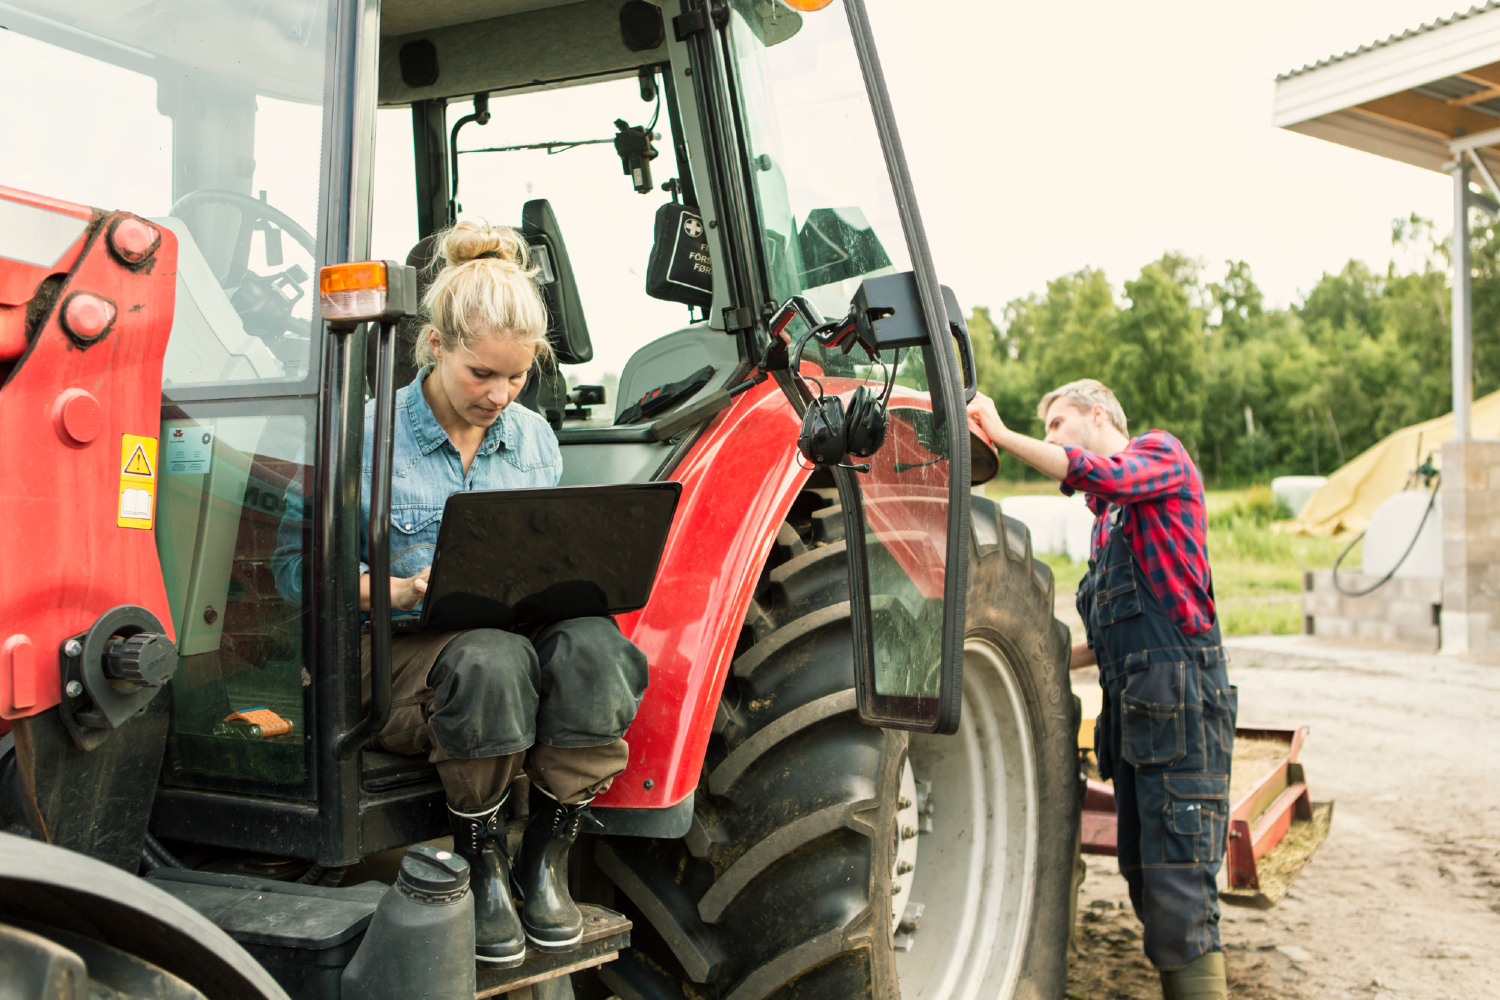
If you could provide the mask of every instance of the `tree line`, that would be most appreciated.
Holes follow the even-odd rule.
[[[1041,434],[1034,407],[1045,392],[1075,378],[1096,377],[1115,390],[1130,420],[1132,434],[1151,428],[1167,429],[1182,440],[1208,480],[1223,484],[1261,481],[1283,474],[1327,474],[1395,429],[1451,411],[1449,246],[1430,221],[1415,216],[1392,223],[1392,238],[1407,266],[1392,264],[1382,273],[1355,259],[1319,279],[1300,301],[1284,308],[1267,308],[1247,262],[1230,260],[1222,281],[1204,282],[1203,262],[1170,251],[1117,289],[1100,269],[1086,268],[1048,282],[1046,291],[1008,302],[998,317],[987,307],[975,308],[969,320],[980,384],[1009,426]],[[1471,221],[1475,397],[1500,388],[1500,227],[1478,215]],[[1026,470],[1007,457],[1001,475],[1021,479]]]

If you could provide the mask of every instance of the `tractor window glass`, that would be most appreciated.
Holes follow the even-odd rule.
[[[524,208],[545,199],[555,217],[592,344],[592,360],[561,365],[560,373],[569,384],[604,385],[607,406],[591,408],[591,420],[613,423],[618,381],[632,355],[645,345],[702,319],[683,303],[650,297],[645,290],[658,210],[670,202],[677,171],[669,113],[658,74],[652,99],[643,101],[641,81],[635,78],[563,87],[532,93],[490,95],[488,123],[466,122],[458,132],[457,218],[522,228]],[[404,261],[417,240],[410,112],[404,108],[379,112],[372,239],[373,256]],[[626,171],[614,138],[622,133],[616,119],[634,130],[650,129],[656,154],[640,175]],[[447,129],[474,113],[473,101],[455,101],[447,106]],[[543,283],[560,279],[556,262],[544,253],[535,260]],[[660,380],[669,381],[693,371],[689,368]]]
[[[754,191],[764,263],[775,299],[802,293],[828,318],[843,317],[864,278],[911,269],[909,253],[859,62],[842,3],[802,14],[756,0],[731,0],[730,40],[739,112]],[[862,533],[871,641],[861,669],[870,671],[861,710],[867,721],[929,730],[938,717],[947,583],[948,527],[952,488],[947,427],[936,417],[927,377],[935,355],[926,347],[886,353],[880,366],[838,351],[807,350],[803,372],[819,367],[824,389],[848,399],[858,383],[882,383],[888,368],[895,370],[885,444],[867,460],[871,469],[853,477],[863,499],[863,516],[847,530]]]
[[[729,32],[740,108],[770,286],[778,303],[795,293],[805,294],[828,317],[843,316],[863,277],[911,269],[906,244],[852,38],[841,4],[800,15],[778,4],[733,0]]]
[[[126,210],[159,222],[175,232],[180,248],[174,326],[164,361],[163,390],[168,399],[305,392],[314,360],[316,241],[319,202],[327,0],[196,0],[192,3],[121,4],[107,0],[12,0],[0,6],[0,83],[9,97],[0,104],[0,136],[26,136],[28,141],[0,143],[0,176],[8,186],[109,210]]]
[[[157,544],[177,637],[178,667],[172,682],[172,724],[164,780],[169,784],[251,791],[263,788],[284,795],[306,793],[310,675],[306,653],[304,561],[286,555],[308,550],[308,527],[301,514],[313,416],[309,402],[275,404],[220,404],[166,407],[161,429],[159,514]],[[291,587],[283,584],[289,572],[297,577]]]

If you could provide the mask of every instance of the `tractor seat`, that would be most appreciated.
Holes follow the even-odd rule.
[[[548,335],[558,364],[579,364],[593,359],[592,344],[568,253],[553,211],[547,199],[535,199],[524,204],[521,225],[514,227],[527,242],[549,317]],[[555,429],[560,428],[566,406],[567,387],[558,371],[547,372],[535,366],[519,402],[546,417]],[[421,318],[402,320],[396,335],[395,387],[406,386],[416,375],[414,349],[423,325]],[[421,239],[407,255],[406,264],[417,269],[418,295],[424,297],[436,272],[434,268],[436,233]],[[366,362],[367,384],[372,395],[375,383],[373,339]]]

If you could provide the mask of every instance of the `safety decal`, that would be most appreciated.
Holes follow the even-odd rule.
[[[154,525],[154,509],[158,440],[153,437],[125,434],[122,438],[120,488],[117,525],[121,527],[151,530]]]

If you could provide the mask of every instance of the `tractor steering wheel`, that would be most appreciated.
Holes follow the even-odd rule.
[[[267,342],[275,352],[277,341],[290,330],[292,307],[308,293],[303,286],[310,276],[296,264],[269,278],[250,271],[249,260],[254,232],[258,229],[266,231],[268,264],[278,266],[282,261],[269,259],[279,255],[280,232],[286,232],[316,260],[316,241],[302,226],[280,209],[251,196],[223,189],[203,189],[185,195],[172,205],[169,215],[178,218],[202,206],[221,204],[237,209],[241,219],[227,270],[221,280],[221,287],[233,291],[231,300],[247,331]]]

